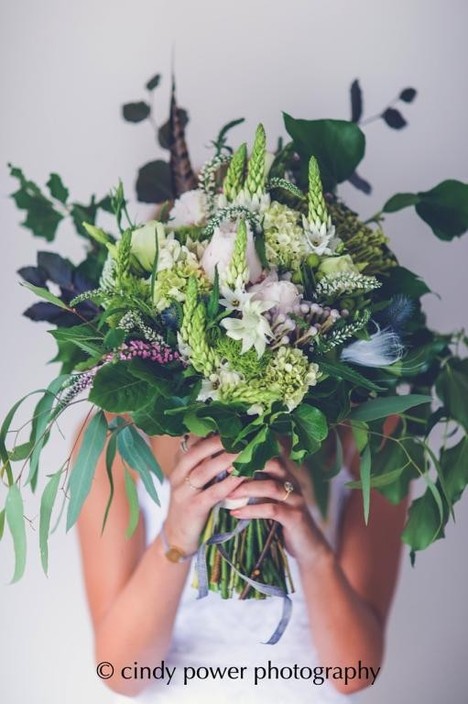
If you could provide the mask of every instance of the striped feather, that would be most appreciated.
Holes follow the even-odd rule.
[[[172,182],[174,197],[178,197],[185,192],[194,189],[197,185],[197,181],[191,165],[185,138],[185,129],[180,118],[180,110],[177,104],[175,89],[175,79],[173,76],[172,85],[170,116],[170,163]]]

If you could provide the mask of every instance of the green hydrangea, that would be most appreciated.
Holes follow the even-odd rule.
[[[283,401],[291,411],[301,402],[309,387],[317,383],[319,368],[317,364],[310,362],[300,349],[285,346],[281,346],[270,361],[267,367],[264,380],[265,386],[278,392],[278,399]]]
[[[264,375],[269,360],[272,356],[272,352],[266,349],[263,355],[259,358],[254,348],[251,348],[241,355],[241,349],[242,345],[241,341],[233,339],[225,335],[220,335],[215,343],[215,348],[218,356],[222,362],[227,362],[230,368],[240,374],[247,381],[255,380]]]
[[[202,270],[194,266],[188,262],[178,262],[172,268],[164,269],[158,273],[154,288],[153,299],[153,305],[159,313],[170,306],[172,301],[184,302],[188,283],[191,277],[197,278],[198,289],[201,293],[209,291],[211,286],[209,281]]]
[[[300,213],[281,203],[274,200],[264,214],[263,224],[266,254],[271,265],[290,270],[298,269],[302,260],[308,254],[302,226]]]

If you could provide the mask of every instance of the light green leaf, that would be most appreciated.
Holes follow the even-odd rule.
[[[126,466],[124,469],[124,477],[126,494],[130,512],[129,521],[126,532],[126,537],[129,538],[134,534],[138,524],[140,511],[139,508],[138,496],[135,484]]]
[[[443,537],[443,532],[440,534],[442,523],[439,505],[432,489],[428,487],[423,495],[414,501],[409,509],[408,518],[406,525],[401,536],[404,543],[408,544],[412,550],[422,550],[426,548],[438,538]]]
[[[5,520],[5,508],[0,511],[0,540],[2,540],[4,534]]]
[[[105,511],[101,530],[101,534],[103,533],[107,520],[114,493],[113,466],[116,454],[117,446],[117,440],[118,426],[117,429],[112,432],[107,445],[106,452],[106,472],[108,477],[110,489],[109,496]],[[112,427],[110,423],[108,427]]]
[[[60,470],[51,476],[44,489],[41,500],[40,511],[40,516],[39,535],[41,560],[44,571],[46,575],[48,571],[48,541],[50,526],[51,516],[55,501],[62,472]]]
[[[9,487],[6,500],[5,509],[6,521],[13,539],[15,555],[15,568],[13,577],[11,583],[17,582],[23,576],[26,563],[26,548],[27,550],[23,500],[20,491],[16,483]]]
[[[422,404],[431,402],[432,398],[428,395],[412,394],[373,399],[362,404],[356,408],[352,409],[348,417],[350,421],[358,420],[366,422],[383,418],[393,414],[399,414],[407,410]]]
[[[369,445],[367,444],[361,455],[360,468],[360,478],[362,486],[363,501],[364,519],[366,525],[368,524],[370,507],[370,492],[371,486],[370,482],[371,470],[371,457]]]
[[[77,519],[83,504],[90,491],[93,478],[96,470],[96,466],[105,444],[108,427],[106,419],[103,412],[99,411],[92,419],[87,427],[83,437],[83,441],[81,446],[69,480],[70,501],[67,514],[67,522],[66,527],[67,531],[73,526]]]
[[[20,285],[28,289],[34,293],[39,297],[53,304],[62,309],[72,312],[72,309],[60,299],[56,296],[44,288],[35,286],[31,284],[24,282],[20,282]]]

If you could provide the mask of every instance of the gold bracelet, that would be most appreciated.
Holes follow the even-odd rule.
[[[165,530],[164,523],[163,524],[160,533],[164,549],[164,555],[170,562],[175,563],[180,563],[188,560],[192,558],[196,553],[187,554],[180,548],[176,546],[169,543]]]

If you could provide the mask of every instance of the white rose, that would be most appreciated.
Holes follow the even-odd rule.
[[[185,192],[176,200],[169,214],[170,224],[176,227],[185,226],[195,226],[203,224],[206,219],[206,206],[205,195],[199,189]]]
[[[359,272],[350,255],[346,253],[346,255],[331,257],[325,257],[321,260],[318,271],[323,275],[333,275],[345,272],[350,272],[359,273]]]
[[[204,252],[200,262],[202,267],[210,280],[214,281],[216,264],[218,268],[218,274],[221,275],[229,265],[232,257],[236,235],[236,229],[225,230],[220,228],[216,228],[211,239]],[[259,280],[262,274],[262,265],[256,252],[252,233],[248,228],[247,239],[247,247],[246,254],[249,273],[249,281],[253,283]]]
[[[147,271],[151,271],[153,266],[156,255],[156,235],[159,243],[163,242],[165,237],[164,230],[164,226],[160,223],[154,220],[147,223],[141,227],[133,231],[131,243],[131,252],[136,258],[142,267]]]
[[[279,312],[286,315],[292,311],[295,305],[300,304],[301,300],[301,295],[298,289],[292,282],[282,280],[276,281],[266,279],[262,282],[250,288],[250,292],[254,292],[254,299],[259,300],[272,302]]]

